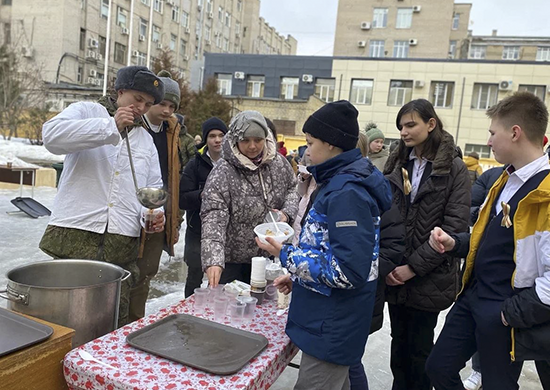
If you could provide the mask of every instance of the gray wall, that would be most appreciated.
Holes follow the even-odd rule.
[[[298,99],[306,100],[314,93],[315,83],[302,83],[302,75],[307,74],[313,75],[314,79],[319,78],[331,78],[333,57],[300,56],[258,55],[240,54],[227,54],[205,53],[205,65],[204,82],[218,73],[225,73],[233,75],[231,96],[246,96],[247,76],[252,75],[265,76],[265,83],[264,98],[280,98],[280,83],[282,77],[299,77]],[[245,80],[236,80],[233,74],[237,71],[246,73]]]

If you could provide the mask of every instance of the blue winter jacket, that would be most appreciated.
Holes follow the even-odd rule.
[[[298,246],[286,245],[281,249],[280,260],[293,276],[293,295],[290,307],[286,332],[294,343],[304,352],[321,360],[341,365],[351,365],[360,362],[369,332],[376,292],[378,271],[379,233],[380,215],[391,207],[392,197],[389,183],[367,158],[362,158],[359,148],[343,153],[321,164],[308,168],[318,184],[319,191],[307,216],[301,232]]]

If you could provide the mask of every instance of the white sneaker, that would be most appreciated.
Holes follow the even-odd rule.
[[[482,377],[481,373],[476,371],[472,371],[471,375],[463,382],[463,384],[466,390],[478,390],[481,388],[482,382]]]

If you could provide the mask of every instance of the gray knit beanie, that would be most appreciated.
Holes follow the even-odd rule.
[[[171,73],[165,70],[161,70],[157,76],[161,79],[164,84],[165,88],[164,100],[168,100],[176,105],[176,110],[178,109],[180,104],[181,98],[181,94],[179,85],[172,77]]]
[[[365,129],[368,140],[369,143],[374,141],[375,140],[380,139],[384,140],[386,138],[385,137],[382,131],[378,128],[376,124],[372,122],[371,122],[366,125]]]
[[[146,66],[127,66],[118,70],[115,85],[115,91],[124,90],[133,90],[149,94],[154,98],[154,104],[159,104],[164,98],[165,88],[163,82],[152,72]]]

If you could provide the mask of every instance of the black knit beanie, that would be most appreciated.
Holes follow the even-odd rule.
[[[208,136],[208,133],[212,130],[218,130],[222,131],[224,135],[228,132],[227,126],[225,124],[222,120],[216,117],[211,117],[202,124],[202,137],[203,143],[206,143],[206,140]]]
[[[342,100],[330,103],[322,107],[311,115],[305,123],[303,129],[303,133],[308,133],[312,136],[342,149],[346,151],[356,148],[358,140],[359,128],[357,119],[358,115],[357,109],[347,100]]]
[[[164,85],[160,78],[158,77],[145,66],[127,66],[118,70],[115,85],[115,90],[117,91],[126,89],[127,90],[134,90],[149,94],[154,98],[154,105],[159,104],[164,98],[165,90]]]

